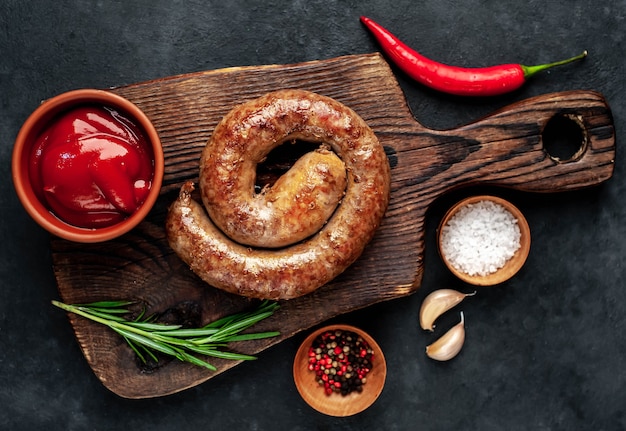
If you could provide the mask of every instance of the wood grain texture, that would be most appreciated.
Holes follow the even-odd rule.
[[[235,347],[252,355],[334,316],[414,293],[422,282],[425,216],[434,199],[453,189],[474,184],[489,184],[534,192],[557,192],[595,185],[611,178],[614,169],[615,139],[610,109],[600,94],[584,91],[551,94],[519,102],[467,126],[445,131],[429,130],[416,122],[388,65],[378,53],[297,64],[234,68],[183,75],[110,89],[137,104],[150,117],[161,137],[166,160],[162,193],[153,211],[139,227],[119,239],[101,244],[79,244],[53,238],[51,242],[54,270],[63,302],[78,303],[108,299],[131,299],[145,304],[149,313],[159,313],[186,301],[198,305],[204,322],[252,306],[252,301],[222,292],[201,282],[168,247],[163,227],[166,212],[184,180],[197,180],[199,156],[217,122],[234,106],[279,88],[301,88],[330,96],[352,108],[367,121],[387,150],[392,171],[391,198],[389,208],[378,232],[359,260],[337,279],[312,294],[285,302],[275,315],[254,329],[279,329],[282,335],[273,339],[247,342]],[[174,361],[151,373],[143,373],[136,363],[132,352],[118,336],[103,327],[73,316],[69,317],[88,363],[105,386],[123,398],[147,398],[175,393],[203,382],[238,364],[216,359],[217,373]],[[577,157],[564,162],[552,158],[544,149],[541,134],[548,120],[560,114],[580,123],[586,141]]]

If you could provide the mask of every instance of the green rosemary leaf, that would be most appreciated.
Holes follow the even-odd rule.
[[[201,328],[183,328],[179,325],[156,324],[154,315],[145,318],[145,309],[133,320],[126,320],[122,315],[130,313],[125,307],[134,303],[127,301],[102,301],[78,306],[65,304],[58,301],[52,301],[53,305],[66,311],[74,313],[110,328],[121,336],[142,362],[146,363],[146,356],[157,362],[156,351],[192,364],[215,370],[213,365],[193,355],[197,354],[231,360],[251,360],[257,358],[249,355],[221,350],[232,342],[258,339],[278,336],[279,332],[267,332],[244,334],[238,333],[272,315],[279,305],[265,300],[254,311],[237,313],[217,320]]]
[[[228,345],[228,343],[215,343],[198,345],[190,342],[186,349],[192,351],[199,353],[201,353],[207,350],[216,350],[222,348],[226,348]]]
[[[127,320],[123,318],[124,317],[114,315],[107,313],[102,312],[91,309],[84,306],[78,306],[76,308],[84,312],[107,320],[120,322],[124,322]]]
[[[237,353],[215,350],[211,350],[204,354],[208,355],[206,356],[211,356],[224,359],[233,360],[253,360],[258,359],[254,356]]]
[[[199,346],[191,345],[185,348],[190,352],[196,353],[204,355],[208,355],[213,351],[226,347],[226,345],[213,345]]]
[[[135,303],[131,301],[100,301],[84,304],[75,305],[81,307],[96,308],[115,308],[124,307]]]
[[[180,329],[175,329],[167,331],[154,331],[153,334],[159,335],[163,335],[179,337],[183,338],[196,337],[201,337],[209,335],[216,333],[219,329],[211,328],[190,328],[188,329],[182,328]]]
[[[253,315],[249,316],[244,319],[229,325],[208,338],[209,342],[214,341],[220,341],[227,340],[230,336],[239,332],[270,316],[273,313],[268,311],[269,312],[261,313],[258,315]]]
[[[105,308],[93,307],[89,307],[90,312],[98,312],[108,314],[126,314],[130,312],[130,310],[123,308]]]
[[[135,353],[141,361],[142,363],[146,364],[147,362],[145,358],[133,341],[128,338],[129,337],[123,336],[122,336],[129,346]]]
[[[255,356],[239,353],[220,350],[211,346],[194,346],[189,348],[189,350],[202,355],[216,357],[224,359],[235,360],[253,360],[257,358]]]
[[[143,322],[137,322],[133,321],[131,322],[127,322],[128,325],[137,328],[141,329],[155,333],[154,331],[162,332],[166,334],[170,335],[171,331],[178,330],[183,325],[171,325],[155,323]]]
[[[210,369],[215,370],[214,366],[206,362],[187,353],[184,349],[177,346],[169,345],[157,341],[153,341],[147,338],[137,334],[128,333],[123,330],[114,328],[115,331],[131,339],[131,342],[138,342],[143,350],[148,353],[155,362],[158,362],[158,359],[151,350],[155,350],[176,358],[184,362],[188,362],[193,364],[202,366]]]
[[[123,337],[131,339],[132,341],[143,345],[150,348],[172,356],[177,356],[178,351],[176,349],[161,342],[155,341],[152,339],[147,337],[127,330],[122,328],[112,327],[113,330],[123,336]]]
[[[225,326],[229,324],[233,321],[240,317],[243,313],[233,315],[224,317],[214,321],[204,326],[203,329],[207,329],[218,328]]]
[[[142,321],[143,317],[144,316],[146,311],[145,308],[143,308],[139,315],[134,319],[134,322],[138,322]]]
[[[203,327],[206,328],[218,328],[227,326],[233,322],[241,320],[255,314],[268,312],[269,311],[274,312],[281,306],[277,303],[268,301],[269,300],[264,300],[258,307],[255,311],[251,312],[242,312],[227,316],[214,321]]]
[[[203,367],[210,369],[208,370],[216,371],[217,369],[215,366],[192,355],[186,354],[188,353],[183,353],[182,360],[183,360],[192,364]]]
[[[154,355],[153,351],[144,346],[140,346],[146,353],[147,354],[151,357],[154,362],[158,363],[159,361],[159,360],[155,354]]]
[[[274,337],[280,335],[280,332],[274,331],[269,332],[244,334],[236,335],[229,337],[229,342],[244,341],[260,339],[269,338]]]
[[[134,352],[138,355],[140,359],[144,364],[148,362],[140,351],[142,351],[151,358],[154,362],[158,362],[159,360],[152,350],[141,344],[136,344],[131,340],[125,337],[124,338]]]

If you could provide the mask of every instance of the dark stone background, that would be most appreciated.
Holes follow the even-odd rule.
[[[127,1],[45,0],[3,0],[0,4],[0,210],[0,430],[60,430],[283,429],[556,430],[571,429],[614,430],[626,428],[626,334],[624,155],[625,106],[625,1],[451,0],[342,1],[338,0],[259,1],[141,0]],[[108,391],[94,375],[80,351],[65,314],[49,305],[58,295],[52,270],[47,234],[28,217],[17,200],[10,178],[10,159],[13,141],[21,125],[41,100],[73,88],[118,86],[170,75],[232,66],[298,62],[379,50],[377,45],[358,21],[362,13],[380,22],[421,52],[440,61],[469,67],[510,62],[533,64],[565,58],[587,49],[590,55],[584,62],[544,73],[516,93],[486,100],[449,97],[427,89],[396,73],[417,120],[430,128],[451,128],[472,121],[513,102],[537,95],[561,90],[588,89],[603,92],[612,108],[616,125],[618,153],[614,178],[602,186],[582,191],[552,195],[536,195],[496,190],[519,206],[527,217],[533,234],[531,256],[517,277],[498,288],[484,289],[463,305],[467,324],[467,341],[459,357],[446,364],[427,360],[423,347],[433,339],[418,328],[418,309],[426,293],[441,287],[467,289],[444,269],[433,247],[436,224],[449,205],[472,189],[440,198],[428,216],[425,275],[420,292],[332,320],[361,326],[378,340],[388,360],[389,374],[384,392],[373,406],[359,415],[341,419],[320,415],[303,402],[292,383],[292,359],[304,333],[264,352],[257,361],[243,364],[199,386],[165,398],[127,401]]]

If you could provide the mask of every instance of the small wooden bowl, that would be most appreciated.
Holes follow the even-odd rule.
[[[159,196],[164,172],[164,157],[160,139],[156,130],[147,116],[134,104],[128,100],[111,92],[95,89],[79,89],[60,94],[43,102],[26,120],[19,132],[14,145],[12,157],[12,176],[16,192],[27,213],[42,227],[56,236],[75,242],[90,243],[106,241],[125,234],[141,222],[149,212]],[[54,121],[57,116],[71,109],[86,105],[95,105],[111,107],[123,113],[141,129],[145,134],[152,152],[154,167],[151,189],[142,205],[132,214],[122,221],[111,226],[93,229],[74,226],[56,217],[38,197],[31,182],[29,168],[32,163],[32,149],[39,134]]]
[[[382,350],[372,337],[360,329],[349,325],[331,325],[319,329],[310,334],[304,341],[296,353],[293,368],[294,381],[298,391],[307,404],[316,410],[329,416],[342,417],[354,415],[363,411],[373,404],[383,390],[387,372],[386,363]],[[353,332],[361,336],[373,350],[374,354],[372,370],[367,374],[367,381],[363,386],[363,392],[353,392],[344,396],[338,393],[326,394],[324,389],[316,380],[315,373],[308,369],[309,349],[317,337],[324,332],[337,330]]]
[[[437,238],[439,253],[446,266],[458,278],[470,284],[480,286],[491,286],[499,284],[509,279],[517,273],[523,266],[529,254],[531,241],[529,225],[520,210],[511,203],[501,198],[487,195],[479,195],[466,198],[460,201],[447,211],[438,227]],[[483,276],[479,275],[470,275],[455,268],[447,259],[442,250],[442,233],[443,227],[447,225],[451,218],[463,207],[470,204],[474,204],[481,201],[490,201],[502,206],[516,218],[520,231],[520,246],[513,256],[497,271]]]

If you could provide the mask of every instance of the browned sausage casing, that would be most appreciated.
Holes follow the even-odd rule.
[[[388,203],[390,178],[389,165],[383,149],[373,132],[355,112],[333,99],[303,90],[280,90],[236,107],[217,126],[201,157],[200,190],[205,208],[190,197],[194,186],[190,181],[182,186],[179,197],[169,209],[166,227],[169,244],[199,277],[212,286],[243,296],[267,299],[292,299],[311,292],[327,283],[341,273],[359,257],[379,226]],[[298,171],[285,174],[302,180],[283,181],[280,191],[268,191],[257,197],[254,192],[256,166],[273,149],[284,142],[296,140],[315,142],[329,147],[333,151],[319,150],[321,157],[317,162],[302,163],[308,172],[316,171],[310,184],[305,184],[309,175]],[[294,207],[277,211],[279,222],[269,226],[267,213],[256,219],[257,213],[266,213],[276,199],[284,203],[293,201]],[[321,222],[305,220],[303,227],[296,221],[307,218],[310,212],[318,219],[321,212],[332,213],[331,219]],[[311,234],[308,225],[322,225],[315,233]],[[283,237],[277,246],[270,239],[275,236]],[[332,160],[336,153],[340,161]]]

